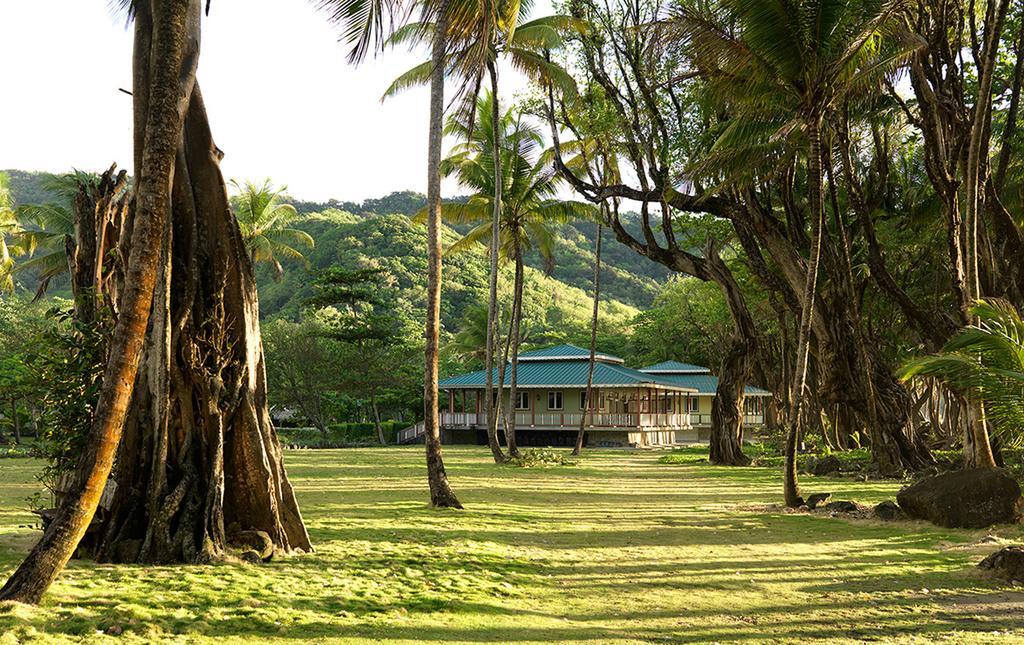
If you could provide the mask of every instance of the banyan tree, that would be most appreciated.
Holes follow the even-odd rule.
[[[135,157],[133,192],[127,192],[125,175],[106,174],[96,188],[81,193],[76,204],[76,239],[68,250],[78,316],[111,316],[107,366],[90,433],[69,493],[38,544],[0,592],[0,598],[36,603],[73,553],[92,520],[109,476],[116,484],[96,545],[97,560],[108,562],[211,562],[223,556],[232,530],[264,532],[277,552],[309,551],[311,545],[282,461],[282,451],[269,417],[256,288],[252,268],[229,203],[219,163],[223,153],[215,146],[195,72],[200,49],[201,0],[138,0],[132,3],[134,22],[133,101]]]

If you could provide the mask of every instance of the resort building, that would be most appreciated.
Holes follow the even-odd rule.
[[[596,354],[592,402],[586,401],[589,350],[565,344],[519,354],[515,407],[516,435],[519,445],[573,445],[583,416],[585,429],[585,446],[659,446],[700,439],[700,428],[710,426],[710,397],[714,396],[716,380],[707,369],[678,363],[664,363],[639,370],[625,367],[623,359],[600,352]],[[443,443],[486,444],[485,372],[481,370],[444,379],[438,387],[448,394],[448,407],[440,416]],[[510,372],[506,369],[502,400],[502,411],[510,409]],[[420,424],[401,434],[401,440],[414,440],[423,432]],[[753,388],[747,388],[755,397],[769,393]],[[753,424],[757,416],[753,413],[748,417]],[[706,414],[707,426],[701,426]]]
[[[690,431],[677,433],[678,441],[708,440],[711,424],[712,403],[715,397],[718,385],[718,377],[711,374],[709,368],[670,360],[642,368],[638,371],[659,377],[684,387],[696,389],[696,393],[690,396],[689,418],[692,427]],[[744,427],[755,431],[764,425],[765,404],[771,395],[769,391],[748,385],[745,387],[744,404]]]

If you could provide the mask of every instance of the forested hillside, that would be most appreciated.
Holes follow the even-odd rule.
[[[397,191],[383,197],[357,202],[330,200],[326,202],[313,202],[290,198],[286,200],[311,219],[298,227],[308,230],[317,241],[317,248],[310,256],[312,269],[323,268],[337,262],[346,262],[335,249],[336,240],[368,233],[365,227],[376,228],[377,224],[354,225],[363,220],[372,221],[381,216],[394,215],[412,216],[426,203],[423,195],[410,191]],[[606,299],[623,303],[639,309],[646,309],[652,304],[661,286],[671,274],[661,265],[643,258],[617,242],[606,228],[604,239],[602,289]],[[572,288],[589,291],[592,275],[595,228],[589,223],[563,225],[557,229],[555,265],[549,277]],[[296,289],[296,280],[307,281],[308,276],[295,275],[293,270],[281,286],[268,284],[269,273],[261,276],[260,286],[262,314],[267,316],[297,305],[302,300]],[[55,199],[44,185],[48,173],[13,170],[1,170],[9,175],[14,199],[18,204],[40,204]],[[446,281],[446,289],[464,293],[463,285],[458,283],[460,260],[452,259],[448,264],[453,267],[453,282]],[[542,259],[534,252],[527,256],[527,264],[536,273],[544,271]],[[372,247],[362,250],[363,255],[372,257],[378,248],[385,257],[394,249],[375,243]],[[485,267],[481,265],[479,274],[466,282],[478,286],[486,283]],[[447,294],[457,302],[460,295]],[[454,227],[459,233],[467,227]],[[457,304],[453,311],[462,312]],[[421,257],[417,261],[422,264],[426,261]],[[318,217],[328,211],[330,216]],[[543,282],[554,287],[552,281]],[[54,286],[60,288],[59,280]]]
[[[257,271],[263,318],[297,318],[312,292],[311,281],[319,271],[332,266],[350,270],[371,268],[382,269],[385,281],[380,288],[396,290],[400,317],[420,321],[425,303],[426,256],[424,252],[425,230],[405,215],[356,214],[330,209],[305,216],[293,225],[307,232],[316,240],[316,247],[307,253],[309,267],[294,263],[287,264],[283,279],[275,282],[271,271],[263,266]],[[581,342],[587,335],[591,303],[587,291],[545,275],[537,269],[528,267],[524,311],[533,342],[571,338]],[[446,331],[454,333],[463,326],[472,308],[486,304],[487,262],[482,248],[447,257],[444,265],[445,287],[442,294],[442,324]],[[626,332],[639,310],[609,297],[603,304],[602,328],[610,332]],[[445,229],[445,245],[453,243],[459,236],[454,230]],[[507,268],[503,274],[502,289],[509,289],[510,272]]]

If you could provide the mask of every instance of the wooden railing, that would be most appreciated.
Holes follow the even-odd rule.
[[[691,413],[690,416],[691,421],[694,426],[710,426],[712,422],[711,413]],[[746,425],[764,425],[764,418],[763,414],[744,414],[743,423]]]
[[[397,443],[402,444],[408,443],[414,441],[425,433],[425,423],[421,421],[414,425],[398,431],[397,434]]]
[[[615,428],[662,427],[673,428],[690,428],[690,415],[683,413],[679,414],[667,413],[604,413],[560,412],[533,412],[518,411],[515,416],[516,428],[574,428],[579,426],[582,414],[586,414],[585,427]],[[486,425],[486,414],[441,412],[441,423],[445,428],[459,427],[474,428]]]

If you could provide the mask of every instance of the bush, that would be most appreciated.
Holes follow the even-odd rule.
[[[563,452],[547,447],[545,448],[532,448],[521,450],[517,457],[511,457],[507,463],[514,466],[525,468],[557,466],[572,466],[578,463],[569,457]]]
[[[349,422],[328,425],[326,437],[319,429],[310,427],[294,428],[278,427],[277,432],[282,445],[304,448],[335,448],[379,445],[374,424],[370,422]],[[383,421],[381,425],[388,444],[395,444],[398,431],[409,426],[410,422],[394,421]]]

